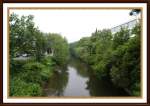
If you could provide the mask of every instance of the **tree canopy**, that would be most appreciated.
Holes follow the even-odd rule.
[[[83,38],[79,41],[72,44],[72,55],[73,55],[90,65],[94,71],[94,72],[98,78],[108,77],[117,87],[119,87],[127,89],[131,95],[140,95],[140,39],[141,29],[139,24],[137,24],[130,32],[127,28],[123,28],[118,32],[114,34],[111,34],[111,31],[106,29],[102,30],[97,30],[93,33],[91,37]],[[136,36],[132,37],[133,33]]]

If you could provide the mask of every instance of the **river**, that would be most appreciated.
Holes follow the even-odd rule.
[[[120,88],[116,88],[110,81],[106,80],[100,80],[95,77],[92,73],[92,71],[88,68],[86,64],[75,58],[71,58],[66,68],[67,69],[57,69],[54,73],[53,75],[46,84],[44,88],[44,95],[47,96],[67,96],[69,97],[74,96],[86,97],[97,96],[128,96],[128,95],[124,90]]]

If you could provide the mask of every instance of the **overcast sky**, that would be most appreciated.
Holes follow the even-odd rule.
[[[134,16],[129,16],[129,12],[132,10],[11,10],[10,13],[14,12],[15,13],[21,16],[22,15],[34,15],[34,21],[36,26],[38,26],[41,31],[44,32],[49,33],[47,32],[54,33],[58,33],[66,37],[69,43],[72,42],[77,41],[81,38],[87,36],[91,36],[91,32],[92,33],[97,29],[95,28],[100,29],[111,28],[121,24],[129,21],[135,18]]]

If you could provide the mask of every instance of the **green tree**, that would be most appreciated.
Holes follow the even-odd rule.
[[[118,86],[123,87],[129,90],[131,95],[140,95],[140,86],[139,88],[140,82],[140,27],[138,24],[136,27],[132,29],[132,33],[130,34],[135,34],[135,36],[130,38],[127,42],[118,47],[114,52],[113,58],[115,58],[113,62],[114,62],[113,66],[111,70],[111,77],[113,82]]]
[[[33,41],[35,37],[34,34],[35,36],[35,30],[38,28],[35,28],[33,20],[33,16],[32,15],[26,16],[22,16],[20,19],[19,16],[15,14],[11,14],[9,20],[10,18],[9,22],[10,28],[10,55],[12,58],[18,56],[16,55],[27,53],[27,54],[31,54],[32,52],[33,43],[34,43]]]
[[[44,33],[41,32],[37,30],[36,34],[35,35],[34,43],[33,52],[35,56],[37,61],[41,61],[42,59],[43,58],[44,58],[45,53],[47,49],[48,44],[47,46],[46,36],[45,38]]]
[[[51,48],[51,52],[52,50],[54,60],[58,63],[56,64],[62,65],[62,66],[66,64],[69,57],[69,47],[66,39],[61,36],[61,35],[53,33],[54,34],[49,33],[47,36],[47,43],[49,44],[48,48]]]
[[[124,88],[125,89],[132,95],[140,95],[140,37],[141,31],[140,26],[138,23],[132,30],[126,29],[128,28],[123,28],[118,32],[112,35],[110,30],[97,30],[93,33],[91,37],[83,38],[79,41],[72,44],[73,49],[71,50],[74,52],[75,56],[79,58],[83,61],[90,65],[92,68],[97,77],[101,79],[101,78],[106,77],[110,80],[118,87]]]

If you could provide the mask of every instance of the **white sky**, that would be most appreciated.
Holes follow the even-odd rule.
[[[44,32],[49,33],[47,32],[54,33],[58,33],[66,37],[69,43],[72,42],[77,41],[81,38],[87,36],[91,36],[91,32],[92,33],[97,29],[111,28],[113,27],[129,21],[135,18],[134,16],[129,16],[129,12],[132,10],[106,10],[102,9],[104,10],[11,10],[10,13],[14,12],[15,13],[21,16],[22,15],[34,15],[34,21],[36,26],[38,26],[41,31]]]

